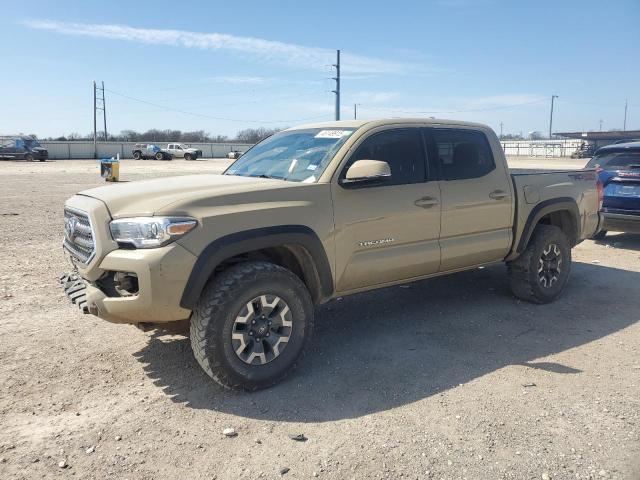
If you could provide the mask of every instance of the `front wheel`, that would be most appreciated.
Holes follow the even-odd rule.
[[[184,159],[188,161],[191,160],[192,160],[192,155],[189,153],[185,153],[184,158]]]
[[[537,225],[525,250],[516,260],[507,263],[511,290],[516,297],[534,303],[548,303],[553,301],[561,295],[569,278],[571,267],[571,250],[569,242],[563,231],[559,227],[548,225]]]
[[[592,237],[595,240],[603,240],[605,239],[608,232],[606,230],[602,230]]]
[[[156,153],[155,156],[156,160],[160,160],[159,161],[164,159],[164,157],[162,153],[160,152]]]
[[[133,153],[133,158],[136,160],[140,160],[142,157],[141,153],[137,151]]]
[[[296,365],[313,331],[314,317],[313,304],[307,288],[295,274],[275,264],[260,261],[240,263],[216,275],[205,288],[201,297],[191,316],[190,336],[192,348],[196,359],[208,375],[225,388],[255,390],[268,387],[283,379]]]
[[[30,153],[26,155],[25,158],[27,162],[33,162],[34,158],[34,156]]]

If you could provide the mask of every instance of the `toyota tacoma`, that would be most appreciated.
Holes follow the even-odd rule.
[[[85,312],[115,323],[161,326],[189,321],[191,343],[196,359],[208,375],[225,387],[253,390],[273,385],[292,370],[311,337],[314,325],[314,306],[341,296],[505,262],[514,296],[535,303],[548,303],[560,297],[570,276],[572,247],[597,233],[602,195],[595,170],[559,171],[509,171],[499,140],[489,127],[475,123],[422,119],[330,122],[300,126],[277,133],[257,144],[220,175],[204,174],[156,179],[92,188],[70,198],[65,205],[64,249],[74,268],[60,279],[69,298]]]

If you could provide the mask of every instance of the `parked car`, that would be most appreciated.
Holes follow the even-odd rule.
[[[605,237],[608,231],[619,231],[631,233],[640,233],[640,142],[631,142],[629,143],[611,145],[600,148],[587,164],[587,168],[597,168],[599,172],[599,179],[604,189],[603,205],[602,209],[603,223],[600,231],[594,238],[601,239]]]
[[[624,139],[613,142],[613,144],[617,145],[618,144],[629,143],[636,142],[640,142],[640,139]]]
[[[600,202],[596,170],[510,172],[499,139],[489,127],[475,123],[422,119],[389,119],[370,121],[342,121],[312,124],[281,131],[255,145],[221,175],[203,174],[156,179],[98,187],[71,197],[65,205],[64,249],[77,270],[60,279],[66,293],[83,311],[116,323],[140,324],[144,328],[190,319],[191,343],[196,359],[210,377],[226,387],[253,390],[270,386],[288,375],[309,341],[314,327],[314,306],[345,295],[461,271],[505,261],[514,296],[535,303],[548,303],[560,297],[570,276],[572,247],[598,230]],[[389,341],[381,339],[381,344],[370,348],[385,348]]]
[[[171,143],[167,145],[166,150],[174,157],[183,158],[186,160],[195,160],[203,155],[202,150],[196,149],[184,144],[180,143]]]
[[[571,158],[587,158],[593,156],[596,150],[596,146],[593,144],[582,143],[571,155]]]
[[[0,158],[9,159],[24,159],[28,161],[38,160],[42,162],[48,160],[48,153],[47,149],[43,148],[35,137],[15,136],[17,137],[4,137],[0,138]]]
[[[245,152],[241,152],[237,150],[232,150],[227,154],[227,158],[232,159],[236,159],[240,158],[243,154]]]
[[[136,144],[132,150],[133,158],[137,160],[142,159],[170,160],[172,159],[172,154],[168,151],[157,146],[153,144],[146,144],[142,143],[140,144]]]

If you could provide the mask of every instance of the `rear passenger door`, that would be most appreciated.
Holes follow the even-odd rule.
[[[506,256],[510,248],[512,240],[513,204],[510,176],[504,164],[496,165],[492,150],[485,133],[479,130],[460,128],[429,128],[431,151],[439,170],[442,205],[442,214],[440,238],[441,254],[440,271],[446,271],[499,260]]]

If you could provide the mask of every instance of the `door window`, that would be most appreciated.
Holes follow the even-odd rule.
[[[479,131],[462,129],[433,129],[432,133],[436,148],[443,180],[450,180],[469,179],[483,177],[495,169],[495,162],[485,134]]]
[[[342,176],[346,176],[346,170],[357,160],[378,160],[388,162],[391,172],[391,178],[382,186],[407,184],[425,182],[426,178],[425,159],[422,137],[418,128],[400,129],[388,130],[375,134],[368,138],[357,148],[344,170]]]

